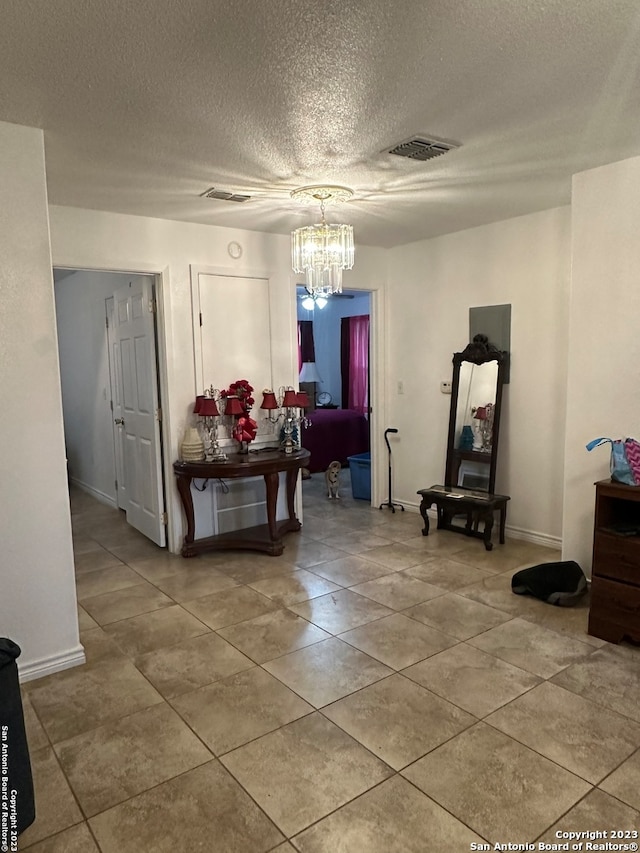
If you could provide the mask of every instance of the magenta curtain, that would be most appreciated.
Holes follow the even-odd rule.
[[[369,407],[368,393],[369,381],[369,315],[349,317],[349,375],[348,408],[363,414],[368,413]]]

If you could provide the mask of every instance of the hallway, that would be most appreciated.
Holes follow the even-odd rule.
[[[516,568],[558,558],[556,552],[515,539],[486,553],[481,542],[441,531],[422,538],[419,515],[375,510],[344,491],[341,501],[325,500],[321,475],[304,482],[305,523],[301,534],[289,534],[282,558],[247,552],[209,554],[188,560],[166,553],[132,530],[119,513],[74,490],[71,497],[81,635],[88,663],[22,686],[39,816],[21,838],[20,848],[39,853],[149,853],[204,850],[219,853],[462,853],[475,843],[557,841],[555,830],[640,830],[640,648],[611,646],[586,634],[587,604],[566,610],[512,595],[509,581]]]

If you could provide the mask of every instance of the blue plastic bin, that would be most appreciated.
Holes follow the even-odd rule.
[[[352,493],[353,499],[371,500],[371,465],[370,452],[347,457],[349,464]]]

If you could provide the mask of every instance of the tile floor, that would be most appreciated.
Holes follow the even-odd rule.
[[[290,534],[282,558],[246,553],[210,554],[186,561],[161,551],[130,529],[118,514],[79,492],[71,494],[81,634],[88,664],[22,686],[39,816],[21,837],[20,848],[36,853],[147,853],[202,850],[217,853],[462,853],[475,844],[557,842],[556,831],[640,830],[640,648],[608,645],[586,634],[587,605],[565,610],[511,594],[510,578],[516,568],[558,558],[556,552],[514,539],[488,553],[480,541],[441,531],[422,538],[420,517],[416,513],[380,511],[350,497],[347,486],[339,503],[325,499],[319,474],[304,483],[305,522],[302,534]]]

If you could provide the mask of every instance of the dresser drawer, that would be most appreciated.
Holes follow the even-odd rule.
[[[593,577],[591,587],[590,616],[615,624],[633,636],[640,637],[640,588],[630,586],[626,584],[595,577]]]
[[[640,537],[627,537],[611,534],[597,529],[595,533],[592,572],[593,576],[611,578],[640,586]]]

